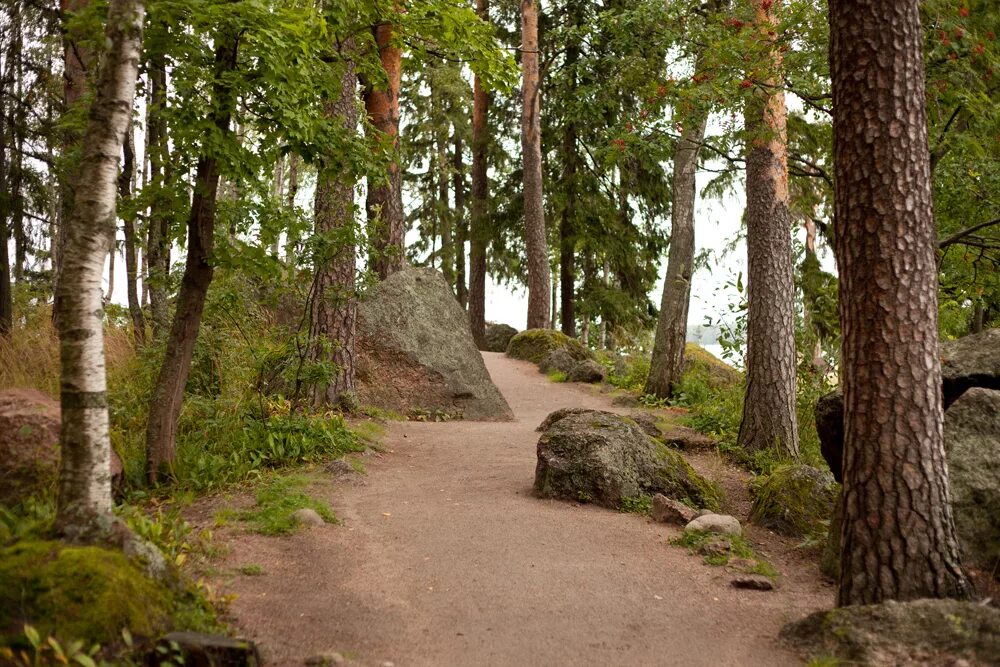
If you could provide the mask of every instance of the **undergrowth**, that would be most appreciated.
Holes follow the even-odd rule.
[[[723,541],[729,545],[728,549],[721,550],[717,553],[709,553],[703,557],[705,564],[713,566],[727,566],[734,557],[754,562],[753,567],[745,568],[746,572],[774,578],[779,575],[778,571],[769,563],[757,555],[747,541],[740,535],[729,535],[723,536],[715,533],[698,531],[687,531],[679,537],[672,540],[671,544],[685,548],[691,553],[697,553],[707,544],[714,541]]]
[[[310,482],[308,477],[301,475],[275,476],[263,484],[256,494],[256,508],[239,513],[238,518],[248,523],[251,531],[265,535],[281,535],[290,533],[300,526],[293,513],[301,509],[313,509],[328,523],[337,523],[337,518],[327,504],[308,495],[304,490]]]

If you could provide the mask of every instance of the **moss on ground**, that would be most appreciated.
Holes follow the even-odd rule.
[[[256,496],[257,505],[255,509],[246,511],[239,514],[241,520],[249,522],[252,531],[266,535],[281,535],[291,533],[299,527],[299,521],[292,515],[299,509],[314,509],[327,523],[337,523],[337,518],[327,504],[308,495],[304,490],[309,483],[309,478],[302,475],[289,475],[272,479],[259,490]]]
[[[539,363],[551,352],[558,349],[562,349],[568,352],[576,361],[580,361],[591,358],[591,354],[585,346],[577,340],[569,337],[559,331],[547,329],[530,329],[517,334],[511,339],[506,350],[507,357]]]
[[[93,546],[68,546],[56,541],[24,540],[0,550],[0,644],[17,644],[26,623],[35,626],[43,637],[52,634],[61,640],[82,639],[92,643],[106,643],[120,638],[123,627],[138,637],[152,637],[174,625],[173,620],[181,605],[174,592],[148,578],[120,552]]]
[[[685,548],[692,554],[696,553],[703,554],[703,563],[713,566],[728,566],[735,559],[739,559],[750,566],[741,568],[746,572],[752,574],[758,574],[772,578],[778,577],[779,573],[771,564],[756,554],[744,537],[737,535],[722,535],[715,533],[703,531],[685,531],[681,536],[672,540],[671,544]],[[718,542],[726,548],[705,550],[706,545]]]
[[[749,519],[754,523],[793,537],[821,536],[826,534],[839,488],[830,473],[802,464],[776,466],[769,475],[757,477],[751,484],[750,490],[753,502]]]

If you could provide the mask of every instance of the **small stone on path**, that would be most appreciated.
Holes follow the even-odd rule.
[[[334,665],[341,665],[346,664],[346,660],[343,655],[337,652],[325,652],[310,657],[305,660],[306,667],[331,667]]]
[[[305,526],[323,526],[326,522],[315,510],[308,508],[303,508],[295,511],[292,515],[299,523]]]
[[[662,494],[655,494],[652,500],[652,518],[657,522],[680,525],[686,525],[694,519],[696,511],[680,502],[670,498]]]
[[[728,556],[731,550],[731,544],[728,539],[720,538],[711,540],[701,545],[698,549],[698,554],[707,557]]]
[[[774,590],[774,584],[772,580],[766,577],[759,575],[747,575],[734,578],[731,582],[731,585],[736,588],[743,589],[763,591],[770,591]]]
[[[707,514],[696,518],[689,522],[685,528],[685,533],[694,532],[706,532],[737,536],[742,535],[742,528],[740,522],[734,517],[728,515],[712,514]]]

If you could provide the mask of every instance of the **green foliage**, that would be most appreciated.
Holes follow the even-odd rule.
[[[283,535],[294,531],[300,525],[292,515],[297,510],[307,508],[315,510],[327,523],[336,523],[337,519],[327,504],[310,496],[303,491],[310,481],[307,477],[299,475],[276,476],[266,482],[256,494],[257,508],[240,513],[239,518],[249,523],[252,531],[265,535]]]
[[[650,515],[652,508],[652,496],[645,494],[633,497],[626,497],[621,499],[620,511],[624,513],[630,513],[644,515]]]
[[[238,571],[242,574],[246,576],[261,576],[265,574],[265,571],[262,566],[255,564],[248,564],[238,568]]]
[[[561,383],[566,382],[567,378],[567,374],[563,372],[556,369],[551,369],[553,370],[548,371],[547,376],[550,380],[554,382]]]
[[[0,504],[0,545],[7,545],[22,539],[44,535],[50,528],[55,518],[56,503],[54,496],[31,496],[24,499],[14,507],[6,507]]]
[[[716,533],[700,531],[685,531],[681,536],[672,540],[671,544],[685,548],[691,553],[696,553],[708,544],[714,542],[723,542],[728,545],[728,549],[721,550],[717,553],[710,553],[704,556],[704,562],[709,565],[716,566],[727,566],[734,557],[754,561],[755,565],[746,571],[752,574],[758,574],[772,578],[779,576],[778,571],[768,562],[757,555],[743,536],[722,536]]]
[[[596,359],[606,368],[606,382],[616,387],[637,395],[642,393],[649,372],[650,362],[650,355],[640,354],[632,354],[620,356],[612,355],[605,351],[595,351]]]

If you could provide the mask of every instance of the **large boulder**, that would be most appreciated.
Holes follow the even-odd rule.
[[[991,329],[978,334],[970,335],[956,340],[942,342],[940,346],[943,406],[945,410],[970,388],[977,387],[1000,390],[1000,329]],[[839,390],[823,396],[818,402],[815,412],[816,425],[821,444],[822,453],[838,482],[842,480],[841,474],[843,447],[843,398]]]
[[[589,410],[570,409],[552,413],[540,427],[543,431],[537,446],[537,462],[534,486],[535,493],[541,497],[590,502],[618,510],[626,499],[659,493],[704,508],[717,509],[719,501],[719,492],[713,484],[697,474],[679,453],[652,439],[633,420],[608,412]]]
[[[23,389],[5,389],[0,392],[0,505],[13,505],[28,496],[52,490],[58,475],[60,457],[59,442],[61,415],[59,403],[50,397],[35,390]],[[115,486],[121,480],[123,472],[122,463],[113,449],[111,453],[112,476]]]
[[[750,485],[752,503],[749,521],[791,537],[805,537],[811,535],[822,535],[828,527],[838,492],[838,487],[831,474],[803,464],[793,464],[777,467],[768,475],[756,478]]]
[[[954,517],[964,560],[986,572],[1000,573],[1000,391],[978,388],[969,389],[947,409],[945,417],[944,432]]]
[[[861,605],[816,612],[804,619],[785,626],[781,632],[783,641],[802,652],[808,658],[823,657],[823,664],[848,664],[882,666],[913,665],[1000,665],[1000,610],[976,603],[950,600],[918,600],[904,603],[890,602],[878,605]]]
[[[530,361],[537,364],[544,360],[547,355],[553,351],[563,349],[578,362],[592,358],[590,351],[579,341],[566,335],[559,331],[548,329],[530,329],[519,333],[510,339],[506,352],[508,356],[517,359]]]
[[[539,371],[543,373],[549,373],[558,372],[564,375],[568,375],[578,363],[565,349],[556,349],[546,355],[539,365]]]
[[[485,344],[484,351],[497,352],[505,352],[510,341],[518,332],[514,327],[501,323],[487,323],[485,331]]]
[[[414,411],[438,413],[475,420],[512,420],[513,415],[506,401],[491,379],[482,358],[473,341],[468,319],[440,272],[421,268],[407,268],[393,274],[377,285],[360,305],[358,313],[358,392],[361,403],[403,412]]]
[[[585,360],[575,365],[566,377],[569,382],[596,383],[602,382],[605,377],[605,370],[603,366],[595,361],[591,360]]]

